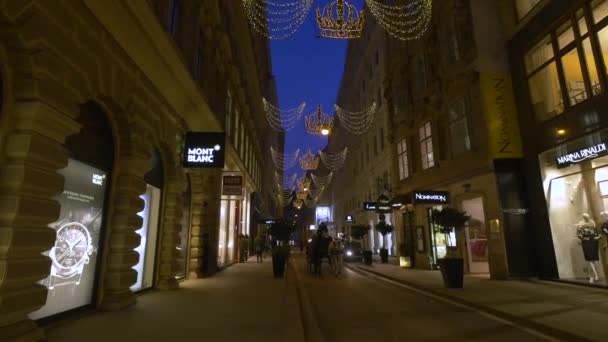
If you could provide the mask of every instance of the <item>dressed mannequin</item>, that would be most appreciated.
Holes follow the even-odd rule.
[[[599,239],[601,238],[601,234],[597,231],[595,222],[593,221],[588,213],[582,213],[582,220],[577,223],[577,237],[580,239],[585,259],[589,264],[592,274],[589,274],[589,283],[600,280],[596,269],[595,262],[599,260]]]

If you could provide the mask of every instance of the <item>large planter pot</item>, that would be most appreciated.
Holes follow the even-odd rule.
[[[287,255],[281,252],[277,252],[272,254],[273,271],[274,277],[283,277],[284,275],[286,263]]]
[[[372,263],[372,252],[370,251],[363,251],[363,258],[364,264],[369,265],[373,264]]]
[[[383,263],[388,263],[388,250],[386,249],[380,249],[380,255],[382,264]]]
[[[442,275],[444,281],[444,285],[448,288],[463,288],[464,262],[463,258],[444,258],[438,260],[438,262]]]

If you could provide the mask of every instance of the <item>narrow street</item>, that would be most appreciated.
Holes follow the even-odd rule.
[[[320,279],[308,274],[303,259],[297,258],[296,263],[300,277],[313,307],[315,317],[322,335],[326,341],[368,341],[372,340],[393,341],[439,341],[443,340],[464,341],[538,341],[547,340],[516,327],[500,322],[481,313],[442,302],[396,286],[379,279],[365,275],[346,268],[343,275],[336,278],[328,273],[328,268],[324,269],[325,273]]]

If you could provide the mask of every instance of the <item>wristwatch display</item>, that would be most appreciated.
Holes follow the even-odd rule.
[[[52,261],[51,273],[48,288],[52,289],[56,286],[75,284],[78,285],[81,279],[84,266],[89,263],[90,257],[93,251],[92,240],[88,229],[82,224],[78,222],[71,222],[63,225],[56,231],[56,237],[55,246],[50,249],[49,256]]]

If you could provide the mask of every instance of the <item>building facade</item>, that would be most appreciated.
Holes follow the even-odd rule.
[[[135,292],[151,288],[168,289],[179,288],[179,279],[212,275],[219,264],[234,261],[238,234],[251,234],[256,215],[274,215],[279,199],[273,194],[268,147],[282,148],[282,137],[270,132],[263,117],[262,96],[277,101],[271,71],[268,43],[250,33],[240,6],[225,6],[224,1],[152,0],[142,1],[94,1],[78,2],[16,1],[0,3],[1,36],[0,47],[0,237],[0,339],[42,340],[44,323],[87,308],[114,311],[136,303]],[[181,166],[186,132],[223,132],[227,133],[224,169],[187,169]],[[225,176],[241,176],[241,196],[224,197]]]
[[[472,273],[485,273],[496,279],[530,274],[525,256],[507,253],[529,242],[524,233],[528,218],[521,180],[522,166],[522,153],[505,44],[505,30],[501,23],[501,11],[498,2],[469,0],[452,0],[433,3],[432,20],[427,31],[420,39],[404,42],[392,39],[388,42],[386,89],[391,130],[389,136],[391,142],[394,179],[393,186],[393,198],[395,222],[403,244],[401,254],[408,258],[412,268],[437,269],[437,260],[447,255],[448,247],[455,245],[465,260],[465,271]],[[445,235],[437,232],[430,219],[431,209],[451,206],[468,213],[472,218],[463,232]]]
[[[606,231],[602,230],[608,220],[608,158],[605,153],[608,136],[608,116],[605,112],[608,104],[607,90],[608,8],[608,1],[525,1],[517,0],[514,7],[503,10],[509,40],[508,44],[526,156],[525,176],[528,181],[529,199],[538,205],[532,207],[532,222],[527,232],[533,242],[534,265],[540,277],[607,287],[608,269]]]
[[[388,108],[384,93],[385,67],[387,35],[377,24],[372,16],[367,16],[361,39],[350,40],[348,44],[343,75],[336,102],[339,107],[351,112],[358,112],[366,110],[375,103],[376,107],[375,118],[367,130],[361,134],[354,134],[345,129],[337,117],[334,131],[329,138],[326,152],[332,154],[342,152],[344,148],[348,148],[345,164],[342,168],[334,172],[333,181],[326,195],[331,200],[333,216],[336,227],[347,228],[351,223],[346,222],[346,216],[350,215],[354,216],[354,223],[369,224],[372,228],[366,238],[367,248],[376,253],[382,248],[389,249],[389,255],[396,255],[397,234],[388,234],[385,238],[374,229],[378,221],[378,213],[364,210],[364,202],[375,201],[379,195],[390,192],[391,178],[394,174],[392,167],[390,149],[387,137],[389,131]],[[392,215],[387,214],[387,223],[393,223]]]

